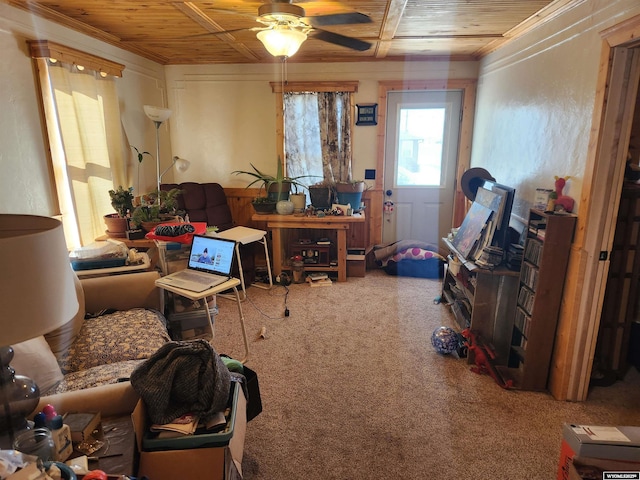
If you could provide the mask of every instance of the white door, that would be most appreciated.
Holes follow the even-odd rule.
[[[397,92],[388,92],[385,157],[385,203],[383,226],[383,242],[387,243],[402,240],[419,240],[442,246],[441,238],[447,236],[451,229],[455,187],[455,171],[458,152],[462,99],[462,91],[415,91]]]

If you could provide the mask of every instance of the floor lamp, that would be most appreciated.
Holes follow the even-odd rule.
[[[31,378],[17,374],[10,365],[14,352],[10,345],[31,339],[52,331],[66,323],[77,314],[79,306],[75,286],[75,275],[71,268],[61,221],[48,217],[24,215],[0,214],[0,257],[3,273],[0,278],[0,330],[3,339],[0,348],[0,448],[11,448],[15,435],[28,427],[25,417],[35,409],[39,401],[40,391]]]
[[[160,201],[160,195],[159,197],[161,179],[160,168],[160,154],[159,133],[159,129],[162,123],[170,117],[172,111],[169,109],[147,105],[143,106],[145,114],[154,122],[156,129],[156,157],[157,179],[158,204]]]

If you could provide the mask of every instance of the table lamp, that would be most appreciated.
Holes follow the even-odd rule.
[[[71,268],[61,221],[52,218],[32,215],[0,214],[0,257],[2,268],[0,281],[0,448],[11,448],[15,435],[28,427],[25,417],[35,409],[39,401],[39,388],[28,376],[16,375],[10,363],[13,357],[13,350],[10,345],[28,340],[52,331],[68,322],[77,312],[79,307],[75,286],[75,275]]]

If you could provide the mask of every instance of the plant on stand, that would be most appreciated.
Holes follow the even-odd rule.
[[[156,191],[141,197],[141,205],[133,209],[132,219],[134,223],[148,232],[153,230],[160,223],[171,221],[179,221],[181,212],[178,209],[178,195],[182,192],[179,188],[175,188],[168,191],[161,190],[160,192]]]
[[[125,237],[128,229],[128,217],[133,210],[133,186],[126,189],[120,186],[116,189],[109,190],[111,205],[117,213],[108,214],[104,216],[105,222],[107,226],[107,234],[111,237]]]
[[[248,188],[255,184],[260,184],[260,192],[265,191],[267,196],[260,195],[254,199],[253,204],[256,213],[272,213],[280,201],[288,201],[290,191],[292,186],[306,188],[306,186],[299,181],[303,178],[309,178],[312,176],[301,176],[293,177],[285,176],[282,162],[279,156],[277,162],[276,175],[268,174],[261,171],[252,164],[250,164],[254,171],[234,171],[233,174],[242,174],[251,176],[254,179],[245,187]]]

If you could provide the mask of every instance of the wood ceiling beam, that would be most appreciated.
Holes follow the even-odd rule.
[[[186,16],[202,27],[206,30],[213,33],[223,32],[225,29],[207,15],[193,2],[173,2],[172,5]],[[260,57],[242,43],[237,41],[233,35],[227,33],[216,35],[223,43],[226,43],[245,57],[251,60],[260,60]]]
[[[404,13],[408,0],[389,0],[385,12],[380,33],[380,41],[377,43],[374,54],[375,58],[385,58],[387,55],[391,47],[391,41],[394,37]]]

